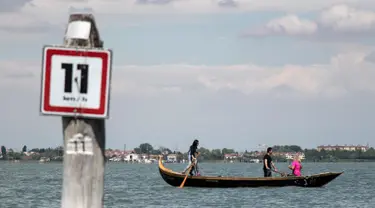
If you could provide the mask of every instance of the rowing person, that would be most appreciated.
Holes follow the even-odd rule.
[[[293,161],[292,161],[291,165],[288,166],[288,168],[292,170],[292,174],[295,176],[301,176],[301,168],[302,170],[301,159],[300,157],[297,153],[294,157]]]
[[[277,172],[277,168],[275,167],[271,157],[272,153],[272,147],[268,147],[267,149],[267,153],[264,155],[263,160],[263,165],[264,177],[272,177],[272,169],[271,169],[272,167],[274,171]]]
[[[197,160],[196,157],[198,153],[198,149],[199,141],[196,139],[195,139],[189,149],[188,154],[189,165],[187,166],[183,172],[184,173],[188,170],[191,164],[194,163],[193,167],[191,169],[189,174],[192,175],[194,170],[195,175],[199,175],[198,168]]]

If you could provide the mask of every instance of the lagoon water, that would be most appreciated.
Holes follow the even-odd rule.
[[[312,208],[375,208],[375,163],[304,163],[304,175],[330,171],[344,171],[344,174],[340,176],[323,188],[303,188],[295,187],[273,188],[201,189],[187,187],[180,189],[170,186],[163,181],[158,172],[157,164],[139,164],[107,163],[105,181],[105,208],[137,207],[142,208],[173,207],[229,207],[238,208],[242,207],[283,208],[305,207]],[[33,163],[18,163],[0,162],[0,208],[60,208],[63,163],[49,163],[45,164]],[[233,163],[200,163],[200,169],[203,175],[262,176],[261,164]],[[172,169],[180,171],[184,168],[186,164],[165,164]],[[278,163],[277,167],[282,171],[287,171],[287,163]]]

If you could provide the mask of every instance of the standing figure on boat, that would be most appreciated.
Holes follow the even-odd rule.
[[[291,169],[294,176],[301,176],[301,168],[302,170],[301,159],[300,157],[297,153],[294,157],[293,161],[292,161],[291,165],[288,166],[289,169]]]
[[[275,167],[273,162],[272,161],[271,154],[272,156],[272,149],[273,148],[269,147],[267,148],[267,152],[263,158],[263,165],[264,177],[272,177],[272,171],[271,167],[272,168],[277,172],[277,168]]]
[[[198,149],[199,141],[196,139],[195,139],[189,149],[188,153],[188,157],[189,163],[188,165],[183,172],[184,173],[188,170],[191,164],[194,163],[193,167],[191,169],[189,174],[191,175],[195,175],[192,173],[194,172],[196,176],[197,175],[199,175],[198,168],[197,160],[196,157],[198,153]]]

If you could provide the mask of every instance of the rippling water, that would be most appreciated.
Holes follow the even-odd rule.
[[[375,208],[375,163],[304,163],[304,175],[330,171],[346,171],[342,175],[323,188],[303,188],[295,187],[273,188],[201,189],[187,187],[180,189],[170,186],[163,181],[159,174],[156,164],[137,164],[107,163],[105,181],[105,207],[109,208],[132,207],[226,207],[268,207],[277,208],[292,207],[328,208],[332,207],[365,208]],[[62,164],[58,163],[39,164],[35,163],[16,163],[0,162],[0,208],[56,208],[60,207],[62,179]],[[201,163],[200,168],[202,175],[262,176],[261,164],[251,164],[239,163],[225,164]],[[184,168],[185,164],[165,164],[171,169],[180,171]],[[287,163],[280,163],[276,166],[281,170],[286,171]]]

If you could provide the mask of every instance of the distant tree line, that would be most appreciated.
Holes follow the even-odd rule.
[[[299,152],[305,154],[305,161],[322,162],[329,162],[350,160],[351,161],[371,161],[375,160],[375,152],[374,148],[370,148],[365,152],[360,150],[354,151],[337,150],[331,151],[327,151],[323,150],[319,151],[316,149],[303,149],[297,145],[276,145],[272,146],[273,152],[282,153],[294,153]],[[238,151],[229,148],[217,149],[209,149],[201,147],[197,150],[201,153],[200,156],[200,160],[223,160],[226,154],[238,154]],[[173,153],[177,154],[179,159],[187,158],[187,152],[176,152],[164,147],[156,149],[149,143],[143,143],[133,150],[139,154],[169,154]],[[245,151],[238,160],[255,159],[262,159],[264,154],[265,150],[261,151]],[[276,153],[273,157],[278,161],[282,162],[288,160],[283,156],[279,156]]]
[[[331,162],[348,160],[349,161],[374,161],[375,159],[375,149],[373,148],[369,148],[369,150],[365,151],[355,150],[357,151],[352,151],[338,150],[328,151],[324,150],[318,151],[315,149],[306,149],[304,150],[305,156],[307,160],[316,162],[323,161]]]
[[[7,157],[7,151],[5,146],[1,146],[1,155],[2,157],[1,158],[5,160]]]
[[[340,150],[328,151],[323,150],[319,151],[315,149],[303,149],[297,145],[275,145],[273,148],[273,152],[277,153],[296,152],[301,152],[305,154],[305,161],[323,162],[352,160],[359,161],[371,161],[375,160],[375,152],[374,148],[369,148],[369,150],[364,152],[359,150],[355,151],[344,151]],[[5,146],[1,146],[1,159],[5,160],[12,159],[18,159],[38,160],[42,157],[46,157],[52,160],[62,160],[64,151],[62,146],[55,148],[35,148],[28,150],[26,145],[24,145],[21,152],[17,152],[11,149],[7,150]],[[177,154],[177,160],[187,159],[187,152],[173,151],[166,147],[154,148],[150,143],[143,143],[134,149],[135,153],[140,154],[160,155]],[[238,151],[230,148],[214,149],[209,149],[201,147],[197,150],[201,153],[199,159],[200,160],[224,160],[224,156],[227,154],[238,154]],[[261,152],[255,151],[245,151],[237,160],[258,159],[262,159],[265,149]],[[285,157],[276,155],[272,156],[278,161],[286,161]],[[26,152],[32,152],[39,153],[27,156]]]
[[[27,147],[25,144],[20,152],[19,152],[12,149],[7,150],[5,146],[1,146],[1,159],[4,160],[40,160],[40,158],[45,157],[49,158],[53,160],[57,160],[61,161],[62,160],[63,152],[63,148],[62,146],[55,148],[35,148],[28,151]],[[27,153],[26,155],[27,152],[33,152],[38,154],[30,154],[30,157]]]
[[[177,154],[179,160],[180,159],[186,159],[187,157],[187,152],[173,151],[168,148],[164,147],[160,147],[156,149],[150,144],[148,143],[143,143],[138,146],[138,147],[134,148],[135,153],[140,154],[151,154],[155,155],[168,154]],[[222,160],[224,159],[224,155],[226,154],[239,153],[232,149],[225,148],[221,149],[214,149],[210,150],[203,147],[198,148],[198,152],[200,152],[200,159],[203,160]]]

